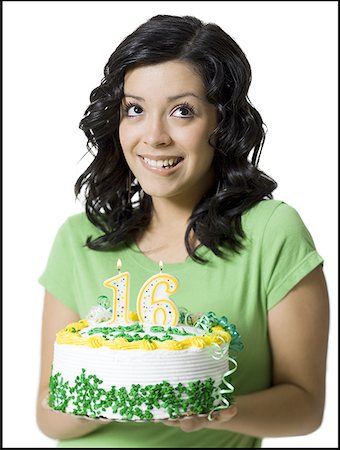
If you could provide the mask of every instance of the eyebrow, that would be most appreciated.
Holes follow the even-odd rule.
[[[191,96],[192,96],[200,100],[203,100],[199,96],[191,92],[187,92],[176,95],[167,97],[167,101],[172,101],[177,100],[184,97]],[[134,95],[126,93],[123,96],[133,98],[140,101],[145,101],[145,99],[139,96]]]

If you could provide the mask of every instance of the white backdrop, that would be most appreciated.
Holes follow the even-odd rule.
[[[100,83],[106,61],[119,42],[140,24],[155,14],[194,15],[206,22],[215,22],[234,38],[245,52],[252,67],[253,79],[249,97],[269,127],[259,167],[279,182],[274,198],[283,200],[297,209],[311,232],[319,252],[325,259],[324,268],[328,284],[331,304],[331,325],[327,377],[327,397],[323,425],[309,436],[264,439],[264,447],[308,448],[337,447],[337,210],[337,1],[254,1],[150,2],[88,1],[14,2],[4,1],[3,5],[4,95],[4,167],[3,172],[4,182],[4,366],[3,388],[4,400],[4,447],[30,448],[55,447],[57,443],[43,435],[35,424],[35,407],[39,370],[40,336],[43,290],[37,281],[44,268],[55,233],[66,217],[82,210],[82,205],[74,200],[73,184],[91,160],[89,155],[80,160],[86,152],[85,137],[77,127],[88,103],[90,91]]]

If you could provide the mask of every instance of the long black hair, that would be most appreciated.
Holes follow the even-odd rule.
[[[216,24],[203,22],[192,16],[157,15],[148,20],[123,40],[110,57],[104,69],[104,77],[99,85],[91,92],[90,103],[79,125],[87,137],[87,148],[96,157],[75,183],[76,196],[85,187],[85,209],[88,218],[103,234],[95,239],[88,237],[86,244],[89,248],[97,250],[108,250],[134,239],[135,235],[148,227],[152,214],[152,199],[137,182],[132,183],[131,189],[127,188],[130,171],[124,157],[119,138],[120,109],[124,93],[124,78],[127,71],[135,67],[175,60],[189,63],[197,69],[205,85],[207,100],[216,107],[218,124],[210,138],[215,150],[213,163],[216,179],[216,187],[203,196],[192,212],[185,235],[185,244],[190,257],[199,262],[205,262],[196,252],[189,242],[190,232],[194,232],[201,245],[208,247],[218,256],[224,256],[230,252],[239,252],[243,246],[244,233],[241,223],[242,214],[261,200],[272,197],[272,192],[277,186],[276,182],[257,167],[265,137],[264,124],[260,115],[250,102],[247,95],[251,81],[251,68],[245,55],[236,42]],[[131,197],[139,199],[131,203]]]

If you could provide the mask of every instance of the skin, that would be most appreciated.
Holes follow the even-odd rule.
[[[319,266],[299,282],[281,302],[271,309],[268,314],[268,323],[270,342],[273,358],[273,387],[256,393],[236,397],[236,406],[218,413],[214,421],[209,423],[205,418],[191,418],[168,422],[163,422],[168,426],[176,426],[187,432],[197,431],[202,428],[208,428],[231,431],[259,437],[272,437],[301,435],[313,432],[320,426],[322,420],[324,405],[325,367],[326,361],[329,317],[327,288],[321,266]]]
[[[125,78],[124,89],[125,97],[123,103],[119,133],[120,140],[127,163],[145,192],[152,196],[154,211],[149,229],[142,235],[135,237],[140,249],[152,259],[158,261],[162,258],[168,262],[181,262],[187,255],[183,240],[188,218],[194,207],[208,189],[215,183],[212,164],[215,149],[207,142],[217,123],[215,107],[206,100],[205,91],[201,78],[189,64],[173,61],[144,67],[129,71]],[[154,160],[180,157],[184,159],[173,172],[163,170],[161,175],[157,169],[145,167],[141,156],[146,156]],[[123,112],[128,102],[137,105]],[[185,106],[186,102],[194,109],[193,113]],[[169,217],[173,225],[169,229]],[[193,243],[198,243],[192,235]],[[194,95],[181,95],[190,93]]]
[[[125,76],[123,110],[129,102],[135,104],[126,111],[122,111],[119,132],[120,140],[127,163],[143,188],[154,200],[158,199],[176,204],[190,205],[198,201],[213,181],[213,171],[211,167],[214,151],[207,141],[217,124],[215,107],[206,100],[204,87],[199,76],[188,64],[172,61],[166,63],[143,67],[131,71]],[[177,170],[173,172],[156,169],[146,170],[141,155],[154,159],[167,159],[178,157],[184,158]],[[189,107],[195,108],[193,113]]]
[[[123,103],[120,127],[120,138],[125,157],[130,168],[145,192],[152,196],[154,210],[150,226],[144,234],[136,237],[140,249],[157,262],[161,259],[164,263],[181,262],[188,256],[184,244],[184,235],[188,219],[194,207],[203,194],[215,183],[212,168],[213,150],[207,141],[216,124],[216,114],[213,106],[206,101],[202,81],[191,66],[182,62],[174,61],[160,64],[137,68],[127,73],[124,86],[126,98]],[[163,421],[165,426],[178,427],[189,433],[204,428],[227,430],[260,437],[291,436],[311,433],[320,426],[323,414],[329,315],[328,294],[322,267],[318,266],[306,276],[274,307],[268,313],[268,331],[272,353],[273,386],[268,389],[235,398],[235,406],[214,414],[214,420],[210,422],[207,418],[193,417],[172,421]],[[46,401],[55,334],[66,325],[81,318],[46,291],[44,307],[42,333],[41,370],[37,408],[37,419],[39,427],[46,435],[56,439],[68,439],[86,435],[104,424],[53,412],[46,408]],[[150,158],[161,159],[180,156],[183,160],[176,170],[165,173],[151,169],[144,164],[139,155],[146,155]],[[194,106],[195,114],[188,119],[188,111],[181,107],[185,101]],[[123,112],[126,103],[132,101],[139,104]],[[167,99],[188,92],[192,93],[176,100]]]

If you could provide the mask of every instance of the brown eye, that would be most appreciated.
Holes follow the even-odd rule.
[[[190,118],[194,116],[195,114],[194,108],[188,105],[181,105],[175,109],[173,115],[173,116],[183,118]]]
[[[124,109],[128,117],[135,117],[141,115],[143,112],[143,108],[140,106],[136,104],[127,104]]]
[[[184,107],[180,107],[182,108],[179,108],[179,110],[181,114],[181,115],[186,116],[191,114],[191,113],[188,108]]]

